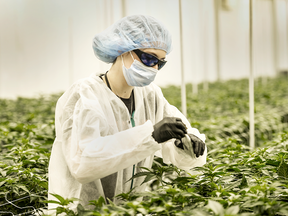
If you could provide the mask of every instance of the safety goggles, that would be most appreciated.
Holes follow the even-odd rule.
[[[138,49],[132,51],[135,52],[135,53],[139,58],[143,64],[149,67],[152,67],[156,65],[157,63],[158,65],[158,70],[159,70],[165,65],[167,61],[161,60],[159,59],[155,56],[151,54],[146,53]]]

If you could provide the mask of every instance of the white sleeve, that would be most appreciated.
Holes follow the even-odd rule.
[[[163,158],[164,163],[168,164],[172,164],[171,163],[180,168],[186,170],[193,169],[191,168],[202,166],[206,164],[207,152],[207,148],[205,145],[205,150],[203,155],[198,157],[198,158],[194,155],[193,149],[190,149],[188,153],[187,150],[183,150],[177,147],[176,147],[174,143],[175,139],[172,139],[168,141],[163,143],[162,144],[162,149],[161,151],[157,151],[155,155]],[[199,138],[204,142],[205,142],[205,134],[200,134],[200,133],[197,128],[192,128],[189,122],[185,116],[174,106],[169,104],[167,100],[166,100],[163,95],[162,101],[163,99],[164,109],[164,117],[177,117],[181,118],[184,124],[186,125],[187,129],[187,133],[193,134]],[[189,138],[190,145],[192,146],[191,140]]]
[[[100,103],[90,90],[86,90],[85,94],[77,94],[69,96],[70,98],[63,103],[59,104],[56,122],[56,135],[58,140],[60,140],[67,165],[73,177],[82,184],[90,182],[104,177],[135,164],[153,154],[162,147],[152,138],[153,126],[152,122],[148,121],[142,125],[132,128],[107,136],[100,136],[109,130],[109,124],[101,109]]]

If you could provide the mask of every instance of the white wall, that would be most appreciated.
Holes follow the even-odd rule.
[[[40,93],[51,93],[65,90],[73,82],[94,72],[103,73],[108,69],[109,65],[101,62],[95,57],[91,46],[93,36],[107,27],[122,17],[122,5],[120,0],[30,0],[0,0],[0,97],[11,98],[18,96],[34,96]],[[183,57],[185,76],[187,82],[199,83],[206,79],[213,81],[217,80],[214,4],[216,0],[182,0],[182,8],[184,57]],[[249,73],[249,7],[249,0],[231,0],[226,2],[230,5],[230,10],[224,10],[224,6],[220,4],[219,19],[220,41],[220,74],[222,79],[235,79],[247,77]],[[271,0],[256,0],[255,9],[255,27],[254,31],[255,67],[257,76],[263,75],[272,76],[276,73],[275,69],[280,70],[288,70],[287,41],[287,6],[285,0],[277,0],[275,5],[277,21],[277,53],[278,59],[275,66],[274,55],[274,43],[272,7]],[[179,85],[181,80],[180,73],[180,44],[178,0],[125,0],[125,7],[126,15],[137,14],[144,14],[151,15],[157,18],[171,31],[173,39],[173,50],[167,57],[168,63],[159,73],[155,81],[160,86],[171,84]]]

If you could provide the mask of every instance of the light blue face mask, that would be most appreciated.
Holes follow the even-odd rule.
[[[134,58],[130,51],[130,54],[134,60],[130,68],[127,69],[124,65],[123,59],[122,55],[121,55],[123,66],[122,65],[123,71],[123,73],[127,83],[130,86],[141,87],[149,85],[152,81],[153,82],[157,74],[158,70],[154,68],[146,66],[139,61],[134,59]]]

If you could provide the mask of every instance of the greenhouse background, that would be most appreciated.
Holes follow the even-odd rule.
[[[182,36],[180,36],[179,1],[175,0],[147,0],[143,1],[135,0],[87,0],[83,1],[71,0],[52,0],[46,1],[24,0],[0,0],[0,98],[14,98],[18,96],[34,96],[40,93],[47,93],[63,91],[74,82],[95,72],[102,73],[109,69],[109,65],[101,62],[95,57],[91,46],[93,36],[124,16],[135,14],[145,14],[153,16],[162,21],[172,33],[173,41],[173,51],[167,56],[168,64],[156,77],[155,83],[161,86],[166,86],[170,84],[180,85],[182,67],[185,75],[185,82],[196,84],[206,81],[212,82],[218,80],[239,79],[249,76],[249,0],[182,0]],[[288,25],[287,0],[255,0],[254,4],[253,17],[254,22],[253,33],[253,39],[255,77],[270,77],[288,70]],[[183,50],[181,52],[180,39],[181,37]],[[183,64],[181,68],[181,59]]]

